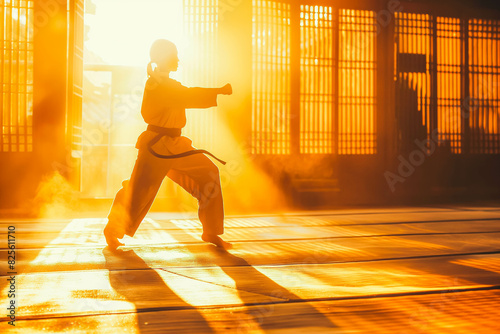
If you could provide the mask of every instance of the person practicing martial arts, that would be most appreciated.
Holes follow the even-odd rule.
[[[218,167],[204,154],[213,156],[208,151],[194,149],[190,139],[181,135],[181,130],[186,124],[185,108],[207,108],[216,106],[218,94],[232,95],[232,86],[228,84],[220,88],[187,88],[169,77],[171,71],[177,71],[179,60],[176,46],[172,42],[162,39],[154,42],[150,51],[151,61],[148,66],[148,78],[144,93],[141,113],[148,126],[138,139],[136,146],[138,154],[130,179],[122,183],[123,187],[117,193],[108,216],[108,222],[103,231],[109,248],[114,249],[124,244],[119,241],[125,234],[132,237],[150,208],[165,176],[167,176],[187,191],[198,200],[199,208],[198,213],[203,229],[201,239],[226,249],[232,246],[219,237],[224,231],[224,217],[223,200]]]

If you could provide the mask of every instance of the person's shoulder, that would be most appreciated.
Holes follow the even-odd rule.
[[[151,91],[156,90],[159,88],[160,88],[161,83],[155,78],[153,77],[149,77],[146,82],[145,86],[145,90],[147,91]]]
[[[169,92],[174,94],[179,93],[181,93],[187,88],[184,86],[178,81],[174,79],[170,78],[165,78],[162,83],[162,86],[164,90],[168,90]]]
[[[170,78],[166,78],[164,81],[164,83],[166,86],[173,87],[182,87],[182,84],[178,81],[174,79]]]
[[[146,83],[146,90],[154,94],[158,93],[159,94],[172,94],[181,93],[185,88],[180,82],[171,78],[167,77],[163,77],[158,80],[158,78],[150,77]]]
[[[166,77],[161,78],[149,77],[146,82],[146,87],[148,90],[163,89],[174,89],[182,86],[181,83],[173,79]]]

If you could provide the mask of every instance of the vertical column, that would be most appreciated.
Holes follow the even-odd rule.
[[[342,9],[340,15],[340,41],[339,66],[339,128],[340,143],[339,154],[358,155],[375,154],[377,149],[376,116],[376,91],[375,87],[377,71],[376,64],[376,30],[374,13],[369,11]]]
[[[334,66],[333,61],[333,40],[332,7],[324,6],[315,6],[301,5],[301,66],[300,99],[301,103],[300,118],[300,154],[332,154],[332,120],[333,104],[332,71]]]
[[[395,42],[397,38],[396,25],[397,15],[394,13],[393,19],[386,24],[382,25],[377,25],[376,56],[376,65],[377,69],[376,74],[375,94],[376,98],[376,125],[375,130],[377,134],[376,144],[378,153],[384,161],[385,167],[389,168],[392,163],[396,160],[397,152],[397,148],[395,144],[397,141],[397,131],[395,103]],[[385,9],[385,2],[380,2],[380,10]]]
[[[253,11],[253,33],[252,48],[253,69],[252,78],[253,82],[252,93],[252,133],[253,141],[252,152],[256,154],[290,154],[291,138],[290,133],[291,122],[296,122],[290,112],[291,97],[291,58],[290,5],[274,1],[260,0],[255,0]],[[299,49],[294,51],[300,58],[300,45],[296,45]],[[298,150],[299,131],[297,134],[296,142]],[[296,68],[295,76],[300,75]],[[295,107],[300,108],[299,101]],[[301,61],[299,57],[294,61]],[[299,95],[294,98],[300,99]],[[300,81],[295,83],[300,85]]]
[[[3,130],[4,126],[3,117],[3,110],[5,109],[4,104],[4,50],[5,46],[4,44],[5,36],[5,23],[4,19],[5,15],[5,6],[3,2],[0,6],[0,78],[2,82],[1,84],[0,101],[0,107],[2,111],[0,115],[0,152],[6,151],[6,147],[4,145],[4,135]]]
[[[219,23],[224,19],[229,19],[231,14],[235,7],[230,7],[225,1],[211,0],[183,0],[184,24],[186,37],[189,42],[189,52],[187,52],[186,66],[186,70],[183,74],[184,79],[183,82],[190,86],[213,87],[217,86],[218,70],[217,49],[219,45],[218,40]],[[198,142],[202,144],[206,149],[213,150],[216,146],[217,134],[221,132],[221,126],[219,118],[217,116],[217,108],[211,108],[200,113],[200,110],[187,110],[188,123],[184,129],[186,135],[196,137]]]
[[[336,156],[340,155],[339,154],[339,140],[340,138],[339,133],[340,129],[339,124],[339,64],[340,60],[339,51],[339,42],[340,38],[339,33],[339,9],[337,6],[333,8],[333,52],[333,73],[332,77],[333,97],[333,107],[332,128],[333,134],[332,138],[333,142],[333,151]]]
[[[34,151],[41,172],[49,172],[56,163],[65,163],[66,98],[67,60],[67,0],[37,0],[34,4],[34,22],[35,26],[34,47],[34,100],[33,123]]]
[[[290,52],[291,72],[291,88],[290,121],[291,143],[291,152],[294,156],[300,154],[300,77],[300,56],[301,52],[300,48],[301,44],[300,37],[300,4],[294,1],[291,5],[291,16],[290,20],[291,32],[291,48]]]
[[[257,27],[252,27],[253,5],[252,0],[219,0],[218,36],[218,48],[217,53],[219,86],[228,82],[233,85],[233,95],[218,107],[220,115],[224,115],[224,119],[236,140],[245,149],[250,148],[252,132],[252,69],[252,29]]]
[[[84,45],[84,0],[74,0],[69,2],[69,14],[68,55],[68,73],[67,120],[67,129],[68,133],[67,138],[67,149],[71,151],[71,155],[65,161],[70,162],[72,166],[70,176],[74,185],[81,190],[81,162],[83,154],[82,124],[83,86],[83,67]]]
[[[470,89],[469,52],[469,19],[465,17],[460,20],[461,56],[461,99],[462,103],[461,108],[461,123],[462,141],[461,145],[463,154],[470,154],[470,107],[472,102],[471,99]]]
[[[429,119],[430,123],[428,129],[430,135],[438,128],[438,75],[437,69],[438,65],[437,28],[437,21],[436,16],[432,16],[431,20],[432,45],[430,69],[431,85],[431,102]]]
[[[2,1],[2,5],[0,5],[0,78],[2,82],[1,84],[0,101],[0,107],[2,111],[0,115],[0,152],[3,152],[7,149],[4,145],[4,135],[3,131],[4,125],[3,121],[4,99],[4,53],[5,44],[4,46],[5,34],[5,24],[4,20],[5,12],[5,7]]]

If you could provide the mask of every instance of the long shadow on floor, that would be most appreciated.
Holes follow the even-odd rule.
[[[207,261],[219,266],[224,272],[229,277],[234,281],[241,301],[248,306],[248,313],[240,318],[238,326],[238,333],[244,333],[248,331],[257,330],[257,326],[264,330],[286,329],[292,331],[315,332],[315,328],[320,331],[337,328],[332,322],[316,308],[309,303],[263,274],[242,258],[234,255],[222,249],[208,244],[206,250],[210,253],[210,258],[204,261],[204,265],[211,265]],[[276,298],[277,303],[272,302],[259,304],[254,304],[255,300],[249,292],[253,294],[259,294]],[[194,241],[199,241],[179,227],[178,232],[185,232],[183,240],[190,239]],[[213,284],[220,284],[214,280]]]
[[[335,324],[311,304],[293,293],[256,269],[244,259],[212,245],[207,245],[205,249],[209,252],[210,256],[208,259],[204,257],[203,265],[210,266],[211,262],[221,268],[224,273],[234,281],[241,301],[248,306],[248,312],[250,316],[243,316],[238,325],[238,333],[244,333],[248,331],[258,330],[255,325],[264,330],[286,329],[290,331],[307,333],[318,332],[336,328]],[[183,237],[176,239],[180,242],[201,242],[181,227],[175,230]],[[275,298],[278,303],[269,302],[256,305],[251,294],[259,294]],[[231,252],[237,252],[237,243]],[[210,283],[221,284],[217,280]],[[175,234],[170,235],[175,239]]]
[[[209,251],[211,252],[214,261],[228,276],[234,280],[241,300],[247,304],[251,304],[251,300],[247,300],[248,295],[242,292],[250,292],[269,296],[283,300],[286,304],[269,304],[259,305],[251,307],[250,312],[254,319],[254,322],[258,323],[260,328],[267,330],[285,329],[299,331],[303,330],[309,332],[313,332],[315,327],[319,331],[324,331],[329,328],[337,328],[332,322],[316,308],[305,300],[290,291],[259,271],[242,258],[215,247],[211,247]],[[228,261],[233,265],[227,266]]]
[[[106,262],[105,266],[109,271],[109,278],[112,288],[135,305],[137,312],[137,329],[142,333],[160,332],[165,333],[169,332],[176,333],[214,333],[204,318],[196,309],[184,301],[169,287],[158,273],[147,265],[143,259],[132,250],[125,251],[121,250],[111,251],[106,247],[103,252]],[[174,309],[187,309],[191,311],[183,313],[175,312],[175,319],[168,319],[168,312],[159,312],[166,311],[165,307],[170,307]]]

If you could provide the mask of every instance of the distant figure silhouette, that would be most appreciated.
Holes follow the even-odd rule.
[[[109,248],[114,249],[124,244],[117,239],[123,238],[125,234],[133,237],[140,224],[149,210],[165,176],[167,176],[187,191],[198,200],[199,206],[198,214],[203,227],[202,240],[226,249],[230,248],[231,244],[222,240],[219,236],[224,232],[224,219],[223,200],[218,167],[207,157],[201,153],[212,155],[208,151],[194,149],[190,139],[181,135],[181,130],[186,124],[185,108],[207,108],[217,106],[217,94],[232,95],[232,86],[228,84],[220,88],[187,88],[169,77],[171,71],[177,71],[179,62],[177,48],[172,42],[162,39],[154,42],[150,51],[151,61],[148,66],[148,78],[145,88],[141,113],[148,127],[140,136],[137,142],[138,156],[129,181],[124,181],[116,196],[110,211],[104,233]]]

